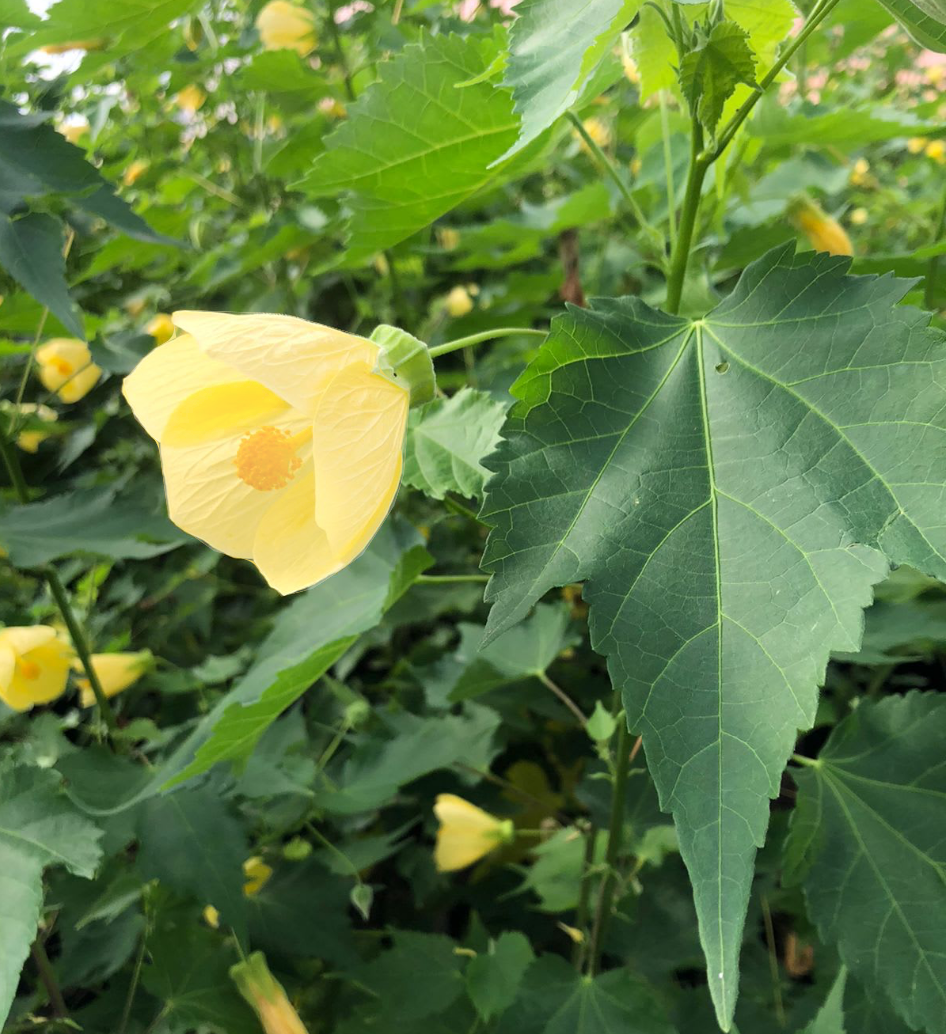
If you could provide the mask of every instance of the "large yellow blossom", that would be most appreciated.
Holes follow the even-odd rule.
[[[177,525],[228,555],[253,560],[269,584],[285,595],[307,587],[340,570],[363,551],[389,511],[402,473],[402,446],[410,396],[409,389],[375,371],[381,352],[377,343],[291,316],[177,312],[172,319],[184,333],[146,356],[124,383],[124,393],[142,426],[159,442],[170,516]]]
[[[55,629],[48,626],[39,625],[26,627],[7,627],[0,630],[0,697],[7,706],[18,711],[26,711],[39,704],[48,703],[62,694],[65,689],[73,656],[72,647],[59,637]]]
[[[133,685],[151,667],[152,657],[149,649],[137,652],[95,654],[91,655],[91,662],[106,697],[112,697]],[[87,678],[77,678],[77,684],[80,690],[80,702],[82,707],[92,707],[96,702],[95,695]],[[81,670],[81,665],[77,662],[76,667]]]
[[[435,846],[435,865],[440,872],[460,870],[476,862],[501,844],[510,842],[514,834],[512,820],[501,820],[458,796],[451,794],[441,794],[435,799],[434,812],[440,823]]]
[[[82,399],[96,385],[102,370],[94,363],[87,345],[78,339],[56,338],[47,342],[36,351],[36,358],[40,379],[46,389],[57,394],[64,403],[74,403]]]
[[[230,974],[241,994],[257,1013],[265,1034],[308,1034],[305,1027],[282,987],[269,971],[264,954],[257,951],[241,962],[231,967]]]
[[[315,49],[318,41],[314,26],[315,20],[313,13],[305,7],[287,0],[271,0],[262,9],[256,19],[256,25],[263,47],[268,50],[291,49],[296,51],[300,56],[305,57]]]

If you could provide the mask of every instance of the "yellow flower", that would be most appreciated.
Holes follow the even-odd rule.
[[[815,202],[806,196],[801,196],[791,202],[788,209],[789,219],[808,239],[814,249],[820,252],[827,252],[833,255],[853,255],[853,247],[850,239],[843,227],[834,219],[826,214]]]
[[[271,0],[262,9],[256,19],[256,25],[263,47],[267,50],[291,49],[296,51],[300,56],[305,57],[316,47],[318,40],[316,35],[314,14],[306,8],[286,0]]]
[[[638,66],[636,62],[631,55],[622,50],[621,59],[625,76],[631,84],[640,84],[640,74]]]
[[[151,666],[152,655],[148,649],[137,652],[96,654],[91,655],[92,665],[106,697],[112,697],[134,684]],[[80,690],[80,703],[82,707],[92,707],[96,702],[93,691],[87,678],[77,678],[77,684]],[[73,665],[79,672],[83,670],[81,662],[77,661]]]
[[[62,124],[58,127],[58,131],[72,144],[77,144],[80,139],[89,129],[89,124],[86,119],[82,118],[76,121]]]
[[[602,149],[607,148],[612,141],[612,134],[606,123],[597,117],[592,117],[583,121],[582,125],[589,137]],[[581,147],[587,154],[590,150],[583,137],[574,130]]]
[[[852,225],[859,226],[865,225],[869,219],[869,214],[867,209],[863,207],[858,207],[851,212],[850,219]]]
[[[456,318],[461,317],[469,313],[474,307],[473,301],[467,288],[461,285],[453,288],[446,297],[445,304],[446,310],[450,316]]]
[[[925,150],[928,140],[924,137],[915,137],[908,140],[907,147],[908,152],[912,154],[918,154]]]
[[[381,353],[377,343],[291,316],[178,312],[172,319],[184,333],[146,356],[124,383],[124,393],[144,429],[159,442],[170,516],[177,525],[228,555],[252,560],[269,584],[285,595],[306,588],[343,568],[363,551],[388,513],[402,474],[402,446],[410,395],[404,386],[375,371]]]
[[[459,231],[453,228],[447,227],[441,227],[436,229],[436,236],[439,246],[447,251],[453,251],[459,246],[461,238]]]
[[[854,165],[850,177],[850,181],[853,185],[860,186],[865,185],[869,179],[870,163],[864,158],[858,158]]]
[[[45,53],[52,55],[65,53],[74,50],[94,51],[104,49],[108,40],[101,38],[96,38],[87,40],[71,41],[58,44],[52,44],[41,47],[40,50]]]
[[[344,104],[336,98],[332,97],[324,97],[319,102],[317,107],[320,113],[331,119],[340,119],[347,117],[347,110]]]
[[[933,159],[941,164],[946,164],[946,141],[940,140],[935,140],[928,143],[925,149],[926,156]]]
[[[163,313],[158,313],[149,321],[145,328],[145,332],[154,338],[157,346],[165,343],[173,337],[174,333],[174,324],[170,315]]]
[[[58,414],[48,406],[32,403],[22,403],[16,407],[10,405],[9,409],[20,416],[49,423],[55,422],[58,418]],[[35,428],[27,428],[19,433],[16,440],[17,446],[24,451],[33,454],[37,452],[40,444],[50,437],[50,433],[44,430]]]
[[[54,628],[43,625],[26,627],[9,627],[0,629],[0,697],[7,706],[17,711],[26,711],[36,705],[51,702],[64,692],[73,656],[71,645],[59,637]]]
[[[182,111],[195,112],[203,105],[206,100],[206,94],[201,87],[196,84],[189,84],[176,94],[174,100],[177,105]]]
[[[206,923],[214,929],[218,929],[220,921],[219,912],[213,905],[206,905],[203,911],[203,917]]]
[[[257,1013],[265,1034],[308,1034],[306,1029],[282,987],[269,971],[264,955],[260,952],[253,952],[248,958],[230,968],[230,975],[241,994]]]
[[[147,160],[141,159],[135,159],[125,170],[122,177],[123,186],[132,186],[147,170],[150,164]]]
[[[439,794],[434,805],[434,812],[440,824],[437,835],[435,851],[435,865],[440,872],[460,870],[474,863],[501,844],[510,842],[513,837],[513,824],[511,820],[501,820],[461,798],[452,794]]]
[[[53,392],[65,403],[74,403],[82,399],[96,385],[102,370],[92,362],[91,354],[86,344],[77,339],[55,338],[47,342],[37,350],[36,355],[40,379],[46,389]]]
[[[244,895],[248,897],[255,896],[269,880],[274,870],[258,856],[252,856],[243,862],[243,871],[246,878],[243,888]]]

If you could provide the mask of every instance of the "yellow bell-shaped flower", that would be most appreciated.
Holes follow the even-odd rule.
[[[57,412],[46,405],[31,403],[22,403],[17,406],[12,404],[0,404],[0,409],[13,414],[12,421],[16,423],[24,418],[31,422],[54,423],[58,418]],[[35,454],[42,442],[51,436],[49,431],[44,430],[40,427],[27,426],[16,436],[16,443],[19,448],[28,453]]]
[[[62,694],[65,689],[73,657],[72,647],[59,637],[55,629],[44,625],[24,627],[9,627],[0,629],[0,697],[7,706],[17,711],[26,711],[39,704],[48,703]]]
[[[130,163],[123,173],[122,180],[123,185],[128,186],[134,185],[141,176],[147,171],[151,163],[144,159],[136,159]]]
[[[474,863],[502,844],[511,842],[514,834],[512,821],[499,819],[460,797],[452,794],[439,794],[435,801],[434,812],[440,824],[437,834],[434,859],[437,870],[444,872],[460,870]]]
[[[307,1030],[279,982],[270,974],[264,954],[257,951],[248,956],[245,960],[231,967],[230,974],[241,994],[257,1013],[265,1034],[308,1034]]]
[[[260,856],[252,856],[243,862],[243,872],[246,879],[243,886],[243,892],[245,896],[250,897],[257,895],[273,874],[273,869]]]
[[[171,316],[165,313],[158,313],[149,321],[145,328],[145,332],[154,338],[157,345],[164,344],[173,337],[174,331],[174,325]]]
[[[181,89],[174,97],[174,102],[181,110],[193,113],[200,109],[206,100],[207,95],[199,85],[191,83]]]
[[[403,441],[410,397],[408,388],[375,371],[382,353],[377,343],[291,316],[178,312],[172,318],[184,333],[145,357],[124,383],[124,393],[144,429],[160,443],[169,514],[179,527],[232,557],[252,559],[270,585],[285,595],[305,588],[339,571],[363,551],[388,513],[401,478]]]
[[[92,665],[106,697],[112,697],[133,685],[151,666],[153,658],[149,649],[137,652],[95,654],[91,655]],[[77,678],[77,684],[80,690],[80,703],[82,707],[92,707],[97,701],[87,678]],[[80,662],[76,661],[73,666],[79,671],[83,670]]]
[[[102,371],[92,360],[91,354],[86,344],[78,339],[56,338],[47,342],[36,351],[36,359],[40,380],[46,389],[56,393],[64,403],[74,403],[82,399],[96,384]]]
[[[838,256],[853,256],[853,246],[849,236],[840,224],[809,197],[802,195],[792,200],[789,205],[788,212],[790,220],[807,238],[816,251]]]
[[[318,41],[315,29],[315,19],[312,11],[289,0],[271,0],[261,10],[256,20],[256,25],[263,47],[267,50],[291,49],[296,51],[300,56],[305,57],[315,49]]]

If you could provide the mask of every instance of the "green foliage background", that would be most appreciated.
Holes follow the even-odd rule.
[[[721,3],[533,0],[475,5],[432,0],[310,1],[319,41],[310,55],[262,47],[257,0],[61,0],[41,15],[21,0],[0,0],[0,431],[16,458],[0,493],[0,618],[4,625],[60,624],[56,577],[95,652],[150,649],[156,666],[116,699],[117,733],[73,691],[24,715],[0,705],[0,1009],[5,1031],[252,1032],[260,1027],[227,973],[243,954],[261,949],[311,1033],[694,1034],[708,1030],[946,1034],[946,884],[942,667],[946,641],[946,411],[945,334],[946,12],[940,0],[731,0]],[[410,413],[402,486],[393,513],[362,557],[323,584],[281,600],[247,563],[220,556],[168,522],[157,452],[120,397],[121,378],[157,345],[145,329],[153,315],[185,308],[288,313],[368,336],[378,323],[398,324],[433,347],[469,336],[483,341],[437,358],[439,397]],[[520,834],[462,874],[435,871],[433,800],[452,792],[513,823]],[[67,406],[40,386],[34,348],[57,335],[86,339],[103,376],[85,399]],[[853,259],[815,255],[792,217],[801,194],[815,200],[852,238]],[[246,894],[243,864],[255,857],[273,870],[258,893]],[[46,435],[35,453],[13,447],[22,430]],[[52,406],[57,419],[17,408],[24,402]],[[764,74],[800,38],[785,70]],[[826,22],[806,39],[800,18]]]

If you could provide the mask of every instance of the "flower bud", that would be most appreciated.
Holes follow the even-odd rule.
[[[256,19],[256,26],[265,50],[292,49],[304,58],[314,50],[318,42],[314,24],[314,15],[309,9],[285,0],[271,0],[262,9]]]
[[[804,195],[795,198],[789,205],[788,214],[790,220],[808,239],[814,249],[820,252],[826,252],[832,255],[853,255],[853,246],[845,230],[836,220],[825,213],[821,207],[810,198]]]
[[[145,328],[145,332],[154,338],[157,346],[165,343],[173,337],[175,329],[174,324],[170,316],[165,313],[158,313],[149,321]]]
[[[458,318],[468,314],[474,308],[474,304],[467,288],[461,285],[452,289],[447,296],[445,303],[446,310],[451,317]]]
[[[254,952],[245,960],[231,967],[230,975],[241,994],[259,1016],[265,1034],[309,1034],[282,987],[269,971],[263,952]]]

